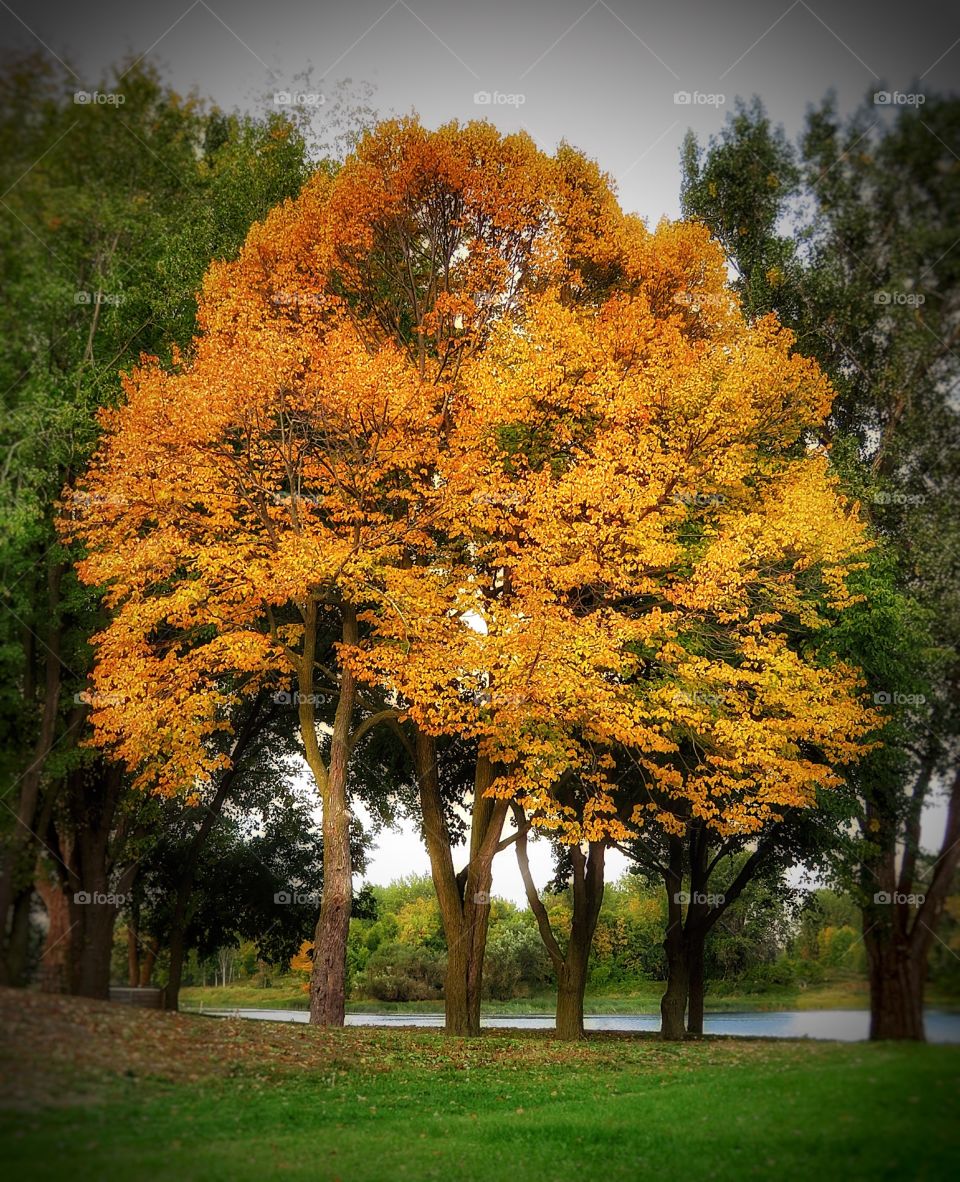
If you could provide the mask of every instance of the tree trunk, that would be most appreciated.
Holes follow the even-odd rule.
[[[929,954],[960,859],[960,767],[954,771],[943,838],[930,880],[916,902],[912,901],[920,832],[920,816],[935,764],[932,755],[921,764],[912,794],[903,837],[904,850],[899,874],[895,871],[899,837],[897,823],[886,810],[868,799],[864,825],[879,853],[870,863],[862,865],[861,886],[868,898],[873,894],[873,902],[863,909],[863,937],[868,959],[871,1007],[870,1039],[925,1040],[923,1004]]]
[[[79,939],[73,942],[71,991],[73,995],[105,1000],[109,999],[110,968],[114,929],[117,913],[116,908],[108,904],[75,905],[75,913],[84,912],[74,933],[79,932]]]
[[[584,1034],[583,1016],[585,991],[587,976],[587,961],[579,955],[565,962],[558,973],[558,984],[555,1026],[557,1038],[566,1041],[580,1040]]]
[[[452,965],[460,971],[465,971],[464,993],[466,1001],[467,1020],[466,1029],[455,1029],[453,1021],[447,1025],[448,1032],[474,1037],[479,1036],[482,994],[482,972],[489,926],[493,858],[496,853],[507,811],[507,801],[489,799],[485,794],[495,776],[493,766],[487,757],[478,756],[475,773],[470,835],[470,860],[462,877],[463,887],[459,932],[454,938],[464,952],[455,954]],[[448,958],[448,981],[450,973],[450,962]],[[460,987],[458,982],[454,987],[455,993]]]
[[[705,981],[704,970],[705,933],[690,932],[687,939],[688,977],[688,1006],[687,1033],[693,1035],[703,1035]]]
[[[668,863],[664,875],[668,904],[668,926],[664,942],[667,965],[667,988],[661,1000],[661,1038],[665,1040],[682,1040],[686,1035],[685,1018],[689,992],[689,965],[684,931],[681,894],[683,882],[683,845],[680,837],[670,836],[668,840]]]
[[[865,938],[868,955],[871,1007],[870,1040],[906,1040],[925,1041],[923,1009],[923,974],[927,963],[919,964],[904,941],[889,941],[883,938],[873,939],[873,933]]]
[[[47,911],[48,925],[42,954],[40,959],[39,986],[44,992],[63,993],[67,991],[70,942],[70,911],[67,898],[56,880],[51,880],[44,862],[39,862],[35,887]]]
[[[152,976],[159,949],[159,941],[155,936],[150,939],[145,955],[141,961],[139,975],[137,982],[138,987],[145,988],[151,986]]]
[[[470,1034],[470,1003],[468,995],[469,951],[464,942],[463,901],[453,862],[449,832],[443,814],[438,775],[436,745],[434,738],[417,728],[413,754],[423,821],[425,842],[430,859],[431,870],[447,944],[447,959],[444,983],[445,1031],[448,1035],[463,1036]]]
[[[682,949],[676,950],[668,950],[667,956],[668,966],[668,980],[666,990],[661,1000],[661,1028],[660,1035],[663,1040],[683,1040],[686,1033],[685,1018],[689,989],[689,972],[687,959]]]
[[[493,800],[484,795],[494,779],[494,767],[487,758],[478,757],[475,772],[470,837],[470,861],[460,876],[455,872],[449,832],[444,816],[439,784],[435,739],[418,729],[411,752],[416,770],[426,844],[447,944],[447,965],[444,985],[445,1033],[461,1037],[479,1036],[482,992],[482,970],[489,924],[489,905],[493,858],[497,851],[507,809],[507,801]]]
[[[562,968],[558,974],[558,994],[556,1028],[558,1038],[566,1040],[581,1039],[584,1033],[583,1013],[590,952],[603,898],[604,876],[605,842],[590,842],[586,856],[578,845],[570,849],[573,872],[573,911],[570,933]]]
[[[137,932],[132,917],[127,927],[127,950],[128,972],[128,983],[131,988],[139,986],[140,970]]]
[[[30,963],[30,933],[34,891],[32,885],[27,885],[15,895],[11,911],[10,929],[7,950],[7,963],[9,974],[9,984],[18,987],[28,984],[32,967]]]
[[[346,955],[352,899],[352,867],[350,845],[350,819],[347,795],[347,778],[356,690],[355,677],[345,665],[341,665],[339,697],[334,721],[328,770],[317,776],[322,803],[323,861],[323,895],[314,937],[314,951],[310,990],[310,1022],[322,1026],[343,1026],[345,1014],[346,975]],[[305,738],[308,732],[316,749],[316,727],[314,705],[314,669],[317,609],[314,603],[308,629],[312,637],[305,643],[299,679],[301,730]],[[356,614],[350,606],[343,608],[342,640],[345,645],[356,645],[358,637]],[[318,750],[315,762],[322,768]]]
[[[115,873],[117,856],[123,851],[129,817],[114,828],[125,785],[123,768],[99,759],[91,765],[69,773],[65,789],[66,812],[58,826],[51,826],[50,848],[56,859],[55,865],[68,906],[71,925],[69,940],[69,990],[72,994],[108,999],[113,937],[119,904],[109,896],[124,896],[132,884],[137,863],[129,864],[117,880]]]
[[[704,987],[704,956],[709,910],[707,900],[710,869],[708,862],[708,833],[705,825],[698,821],[688,822],[688,843],[690,874],[690,895],[683,927],[682,953],[686,958],[687,993],[688,997],[687,1034],[703,1035]]]
[[[448,937],[449,948],[444,979],[444,1028],[446,1034],[461,1037],[468,1036],[480,1032],[471,1028],[471,1009],[468,984],[469,953],[462,941],[456,937],[451,941]]]
[[[63,563],[53,563],[47,569],[47,607],[49,626],[46,648],[44,697],[39,732],[31,761],[20,779],[14,827],[9,837],[0,875],[0,986],[24,984],[25,961],[24,952],[26,947],[21,918],[18,927],[16,914],[10,915],[14,902],[32,878],[36,861],[37,836],[34,830],[47,758],[55,743],[61,683],[61,631],[59,621],[61,580],[65,567]]]
[[[578,844],[571,847],[573,911],[566,951],[562,950],[553,932],[548,913],[538,893],[529,868],[525,819],[521,806],[514,804],[514,811],[517,828],[516,849],[518,863],[528,902],[557,977],[557,1001],[555,1025],[557,1037],[563,1040],[578,1040],[584,1036],[583,1011],[590,953],[603,897],[604,879],[605,841],[589,842],[587,855]]]
[[[687,1030],[685,1023],[689,990],[689,969],[686,953],[682,946],[682,936],[679,948],[667,947],[667,990],[660,1000],[660,1038],[669,1041],[686,1038]],[[673,940],[665,943],[674,944]]]
[[[179,993],[181,988],[183,968],[186,955],[184,931],[182,927],[178,927],[172,930],[169,946],[169,962],[167,983],[165,987],[165,1007],[175,1011],[179,1010]]]

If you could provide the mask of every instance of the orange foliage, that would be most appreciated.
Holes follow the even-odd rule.
[[[105,587],[112,621],[97,638],[95,735],[137,771],[142,785],[187,791],[224,761],[209,745],[237,697],[283,681],[302,654],[304,604],[332,618],[347,603],[360,612],[361,637],[333,654],[423,728],[475,739],[501,770],[491,792],[520,799],[538,823],[568,840],[626,837],[648,818],[677,827],[691,813],[721,832],[753,831],[786,806],[811,804],[815,788],[837,783],[831,764],[854,757],[872,723],[853,669],[815,666],[794,641],[801,630],[817,630],[848,603],[844,580],[866,545],[856,509],[839,494],[823,453],[803,443],[831,405],[828,382],[772,318],[748,325],[727,286],[722,254],[701,227],[664,222],[653,231],[621,212],[604,174],[567,145],[548,158],[524,135],[503,136],[486,122],[428,130],[409,119],[385,124],[365,139],[335,179],[319,176],[252,230],[238,260],[211,266],[201,298],[200,331],[190,356],[166,371],[149,358],[126,381],[127,405],[104,417],[105,437],[69,523],[90,548],[80,575]],[[559,804],[555,788],[572,775],[588,793],[582,809]],[[626,752],[644,790],[625,802],[617,778]]]
[[[314,946],[312,941],[304,941],[294,956],[290,960],[290,970],[301,978],[301,985],[303,992],[310,993],[310,978],[313,968],[313,954]]]

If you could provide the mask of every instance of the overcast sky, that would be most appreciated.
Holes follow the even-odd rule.
[[[881,88],[911,93],[915,84],[949,90],[960,75],[960,9],[943,1],[837,0],[673,0],[669,4],[605,0],[495,0],[356,0],[334,3],[312,0],[155,0],[139,9],[128,0],[0,0],[0,33],[7,44],[44,46],[76,67],[79,85],[92,89],[111,64],[131,55],[149,54],[184,93],[195,87],[224,107],[243,106],[254,96],[294,87],[297,74],[311,66],[324,91],[346,77],[371,83],[379,110],[405,113],[415,109],[430,126],[454,118],[489,117],[506,130],[523,126],[548,151],[564,137],[599,160],[618,182],[623,205],[652,219],[678,213],[678,150],[688,126],[702,135],[718,128],[737,95],[761,94],[773,117],[796,130],[808,105],[833,87],[845,108]],[[482,92],[509,101],[474,102]],[[692,95],[688,104],[674,102],[680,92]]]
[[[844,110],[881,91],[955,90],[960,76],[960,7],[941,1],[843,0],[676,0],[646,4],[621,0],[499,0],[495,3],[459,0],[270,0],[154,0],[139,9],[128,0],[0,0],[0,37],[5,47],[40,48],[68,62],[76,72],[78,89],[94,90],[114,62],[146,54],[181,93],[195,89],[224,108],[253,106],[258,96],[298,89],[298,75],[311,68],[318,92],[330,95],[343,78],[373,86],[372,105],[385,114],[417,111],[427,125],[486,116],[506,131],[524,127],[546,151],[565,138],[597,159],[616,181],[623,206],[653,221],[678,214],[679,148],[688,127],[704,138],[720,127],[736,96],[760,94],[773,118],[795,133],[808,107],[832,88]],[[372,881],[387,881],[399,873],[428,872],[428,861],[412,832],[385,836],[371,868]],[[521,901],[523,892],[511,852],[497,859],[495,891]],[[546,878],[549,857],[531,850],[539,882]],[[614,875],[623,863],[615,854],[610,861]],[[926,840],[938,839],[934,817]],[[889,118],[889,108],[877,107],[877,119]]]

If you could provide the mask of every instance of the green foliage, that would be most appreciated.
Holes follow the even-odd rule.
[[[491,998],[501,1000],[526,997],[550,988],[553,981],[552,967],[533,918],[529,912],[512,909],[498,917],[495,910],[488,939],[484,967],[484,993]]]
[[[376,917],[352,920],[348,948],[352,999],[391,1002],[440,1000],[446,949],[431,879],[412,875],[385,886],[369,887],[376,909]],[[721,995],[738,990],[771,989],[778,985],[799,989],[830,977],[831,960],[812,967],[787,955],[794,936],[793,897],[774,868],[752,881],[711,932],[707,945],[707,971],[710,992]],[[644,994],[657,991],[666,971],[663,941],[668,917],[663,887],[630,873],[606,886],[589,965],[588,989],[593,993]],[[493,898],[484,969],[484,997],[496,1002],[539,998],[556,988],[553,971],[532,913],[503,899]],[[544,893],[543,900],[555,931],[561,934],[569,929],[572,899],[569,889]],[[740,854],[718,876],[723,882],[732,877],[745,855]]]
[[[234,256],[253,221],[299,189],[309,169],[302,137],[294,125],[276,114],[262,120],[219,112],[194,97],[183,99],[142,61],[101,81],[100,92],[123,94],[123,105],[74,103],[75,81],[46,55],[9,61],[0,75],[0,179],[5,194],[0,226],[0,557],[4,611],[0,617],[0,775],[16,780],[36,739],[46,686],[43,665],[51,648],[61,657],[61,738],[69,715],[84,714],[79,700],[89,663],[88,636],[104,623],[96,590],[79,587],[68,566],[74,555],[58,541],[52,524],[61,490],[81,472],[99,436],[98,411],[121,401],[120,374],[148,353],[170,360],[172,348],[187,346],[195,328],[195,295],[211,259]],[[77,757],[73,741],[59,745],[60,762]],[[59,591],[48,594],[47,583],[64,564]]]
[[[367,958],[364,970],[354,984],[351,992],[358,992],[379,1001],[412,1001],[435,1000],[441,997],[445,957],[424,947],[419,947],[397,941],[381,943]]]
[[[801,178],[795,152],[780,128],[773,128],[758,98],[749,103],[738,98],[721,135],[712,140],[706,153],[689,132],[683,146],[682,208],[685,216],[703,220],[726,249],[739,274],[738,286],[747,312],[755,316],[782,307],[786,277],[797,273],[796,244],[782,229]]]
[[[960,98],[928,93],[922,106],[880,113],[870,98],[846,118],[830,96],[809,112],[804,131],[794,144],[772,125],[760,101],[739,105],[721,132],[702,147],[690,136],[684,150],[684,215],[702,221],[719,237],[726,249],[745,308],[752,316],[772,311],[796,334],[797,349],[819,361],[837,391],[828,426],[819,439],[849,496],[869,520],[877,545],[850,585],[861,601],[821,635],[822,656],[856,663],[864,672],[865,690],[885,716],[876,747],[847,772],[846,810],[856,828],[840,822],[820,864],[866,911],[865,917],[822,927],[816,956],[832,973],[862,962],[864,951],[851,934],[863,930],[865,942],[894,947],[891,909],[872,906],[878,881],[889,881],[900,865],[926,867],[919,821],[945,780],[954,778],[960,743],[960,539],[956,509],[960,492],[960,411],[955,395],[960,372],[960,254],[955,250],[960,207]],[[949,958],[934,940],[931,963],[939,982],[950,977]],[[933,880],[930,872],[907,889],[921,891]]]

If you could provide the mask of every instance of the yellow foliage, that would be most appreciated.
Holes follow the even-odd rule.
[[[361,638],[330,654],[426,730],[474,739],[500,770],[491,793],[521,801],[538,825],[569,841],[626,838],[651,821],[678,832],[692,815],[721,833],[750,832],[837,782],[836,764],[855,758],[873,723],[854,669],[819,666],[790,642],[851,605],[845,582],[867,545],[856,508],[842,499],[823,453],[801,443],[827,416],[832,390],[772,316],[750,325],[728,285],[722,252],[700,225],[663,222],[653,231],[623,213],[600,169],[566,145],[549,158],[524,134],[502,136],[490,123],[451,124],[433,133],[409,119],[387,122],[366,137],[335,179],[319,175],[252,229],[237,261],[212,265],[203,286],[195,345],[168,370],[149,357],[125,379],[126,404],[103,415],[104,441],[62,525],[89,547],[79,575],[105,588],[112,619],[95,639],[94,734],[152,789],[187,792],[225,763],[211,745],[239,698],[282,683],[303,660],[306,603],[333,617],[347,603],[360,612]]]

